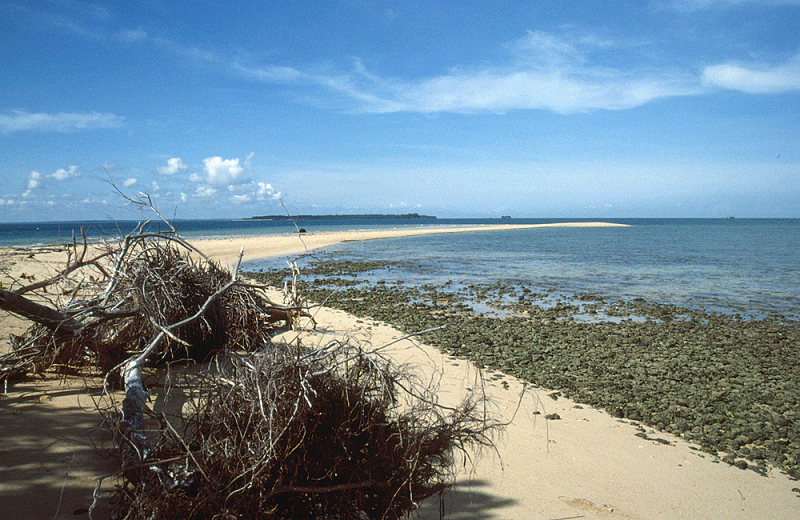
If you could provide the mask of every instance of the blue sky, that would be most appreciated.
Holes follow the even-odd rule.
[[[678,0],[543,2],[501,0],[483,1],[295,0],[278,2],[14,0],[0,5],[0,222],[140,217],[112,186],[133,197],[146,192],[163,214],[183,218],[234,218],[285,212],[281,203],[292,213],[422,213],[448,217],[800,217],[800,0]]]

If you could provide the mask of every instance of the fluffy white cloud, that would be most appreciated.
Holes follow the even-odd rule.
[[[258,200],[265,200],[268,198],[275,200],[280,199],[281,195],[281,192],[275,190],[271,184],[259,182],[257,185],[256,196]]]
[[[27,190],[35,189],[41,186],[41,174],[37,171],[31,171],[28,178]]]
[[[770,93],[775,93],[800,90],[800,53],[783,64],[779,65],[769,65],[757,64],[745,65],[733,63],[723,64],[706,67],[703,73],[703,79],[706,84],[753,94]]]
[[[41,131],[69,132],[77,130],[120,127],[123,123],[125,118],[109,113],[90,112],[78,113],[59,113],[55,114],[43,113],[31,113],[21,110],[13,110],[10,115],[0,114],[0,133],[6,134],[11,132],[36,130]]]
[[[68,169],[61,168],[57,170],[48,176],[58,181],[63,181],[71,177],[77,176],[79,174],[77,166],[69,166]]]
[[[223,160],[220,156],[214,156],[203,160],[204,164],[205,180],[210,184],[219,186],[228,185],[234,182],[239,176],[244,169],[239,163],[239,158]]]
[[[256,201],[277,200],[281,197],[281,193],[275,190],[271,184],[260,182],[251,182],[247,183],[230,185],[226,188],[230,195],[229,201],[233,203],[240,204]]]
[[[162,166],[157,168],[158,172],[163,175],[173,175],[179,172],[188,168],[187,164],[184,164],[181,158],[176,157],[174,158],[168,158],[166,166]]]
[[[137,179],[135,178],[129,178],[122,182],[124,187],[129,187],[133,186],[137,184]]]
[[[151,186],[153,191],[156,192],[160,191],[160,187],[158,183],[156,181],[152,181]]]

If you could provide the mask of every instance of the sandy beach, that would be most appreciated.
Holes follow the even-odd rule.
[[[326,247],[345,242],[375,240],[437,234],[501,231],[556,227],[626,227],[628,225],[604,222],[570,222],[564,223],[517,225],[508,224],[461,227],[448,227],[442,226],[418,228],[407,228],[336,232],[307,233],[277,236],[210,239],[204,239],[193,242],[201,250],[210,257],[222,262],[235,263],[240,251],[244,250],[243,261],[253,260],[265,257],[291,255]]]
[[[397,363],[411,363],[426,380],[439,381],[438,395],[443,404],[458,402],[469,389],[484,387],[491,400],[491,415],[511,423],[495,438],[496,450],[479,453],[460,467],[455,486],[445,495],[445,519],[527,519],[560,520],[577,518],[598,519],[791,519],[800,517],[800,484],[774,469],[764,476],[726,464],[679,438],[644,427],[630,421],[622,420],[565,398],[551,399],[549,390],[526,387],[514,377],[479,371],[467,361],[453,358],[410,338],[394,343],[388,353]],[[86,518],[98,477],[113,471],[113,463],[96,448],[108,445],[90,395],[98,395],[98,380],[87,377],[59,378],[53,374],[46,379],[13,384],[0,397],[0,508],[5,518]],[[439,228],[200,240],[191,242],[206,254],[226,265],[233,264],[243,248],[245,260],[294,254],[351,240],[369,240],[438,233],[493,231],[543,226],[483,226],[468,228]],[[352,336],[377,347],[396,341],[403,334],[383,323],[360,319],[335,309],[321,308],[316,312],[317,331],[285,332],[281,339],[291,340],[299,334],[306,344],[323,344],[336,337]],[[63,253],[35,253],[3,250],[0,254],[0,281],[9,289],[12,279],[40,280],[63,262]],[[1,348],[7,348],[7,334],[19,330],[21,322],[0,310]],[[421,503],[417,518],[439,519],[438,503]],[[101,502],[92,517],[107,518],[108,504]],[[109,491],[112,481],[106,478],[100,491]],[[599,222],[568,225],[591,226],[613,225]]]

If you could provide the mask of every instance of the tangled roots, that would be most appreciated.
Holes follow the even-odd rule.
[[[126,483],[118,489],[121,500],[120,517],[140,519],[159,518],[379,519],[400,517],[416,508],[416,503],[443,491],[453,475],[455,453],[470,446],[490,446],[489,432],[495,427],[476,411],[481,399],[469,398],[453,409],[437,405],[432,389],[419,388],[410,377],[380,357],[364,352],[361,348],[336,343],[315,351],[280,344],[248,356],[230,355],[213,363],[214,371],[203,377],[196,410],[188,418],[181,438],[174,428],[166,427],[145,460],[126,471]]]

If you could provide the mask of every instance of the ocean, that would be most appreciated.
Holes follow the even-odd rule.
[[[301,270],[309,262],[327,259],[405,261],[388,271],[367,274],[405,283],[459,286],[503,282],[522,283],[534,290],[566,297],[588,293],[607,299],[627,301],[640,298],[650,302],[760,318],[773,313],[800,320],[800,219],[602,219],[630,227],[564,227],[433,235],[340,244],[306,256],[246,262],[244,271],[284,267],[287,260],[297,261]],[[0,246],[15,247],[71,242],[73,229],[86,228],[89,239],[117,238],[134,229],[137,222],[83,222],[0,224]],[[587,220],[591,219],[401,219],[395,220],[339,219],[300,222],[296,225],[312,232],[408,227],[453,226],[483,224],[530,224]],[[191,220],[174,222],[180,233],[188,238],[283,234],[296,232],[295,224],[287,221],[218,220]],[[153,223],[152,229],[166,229]]]

